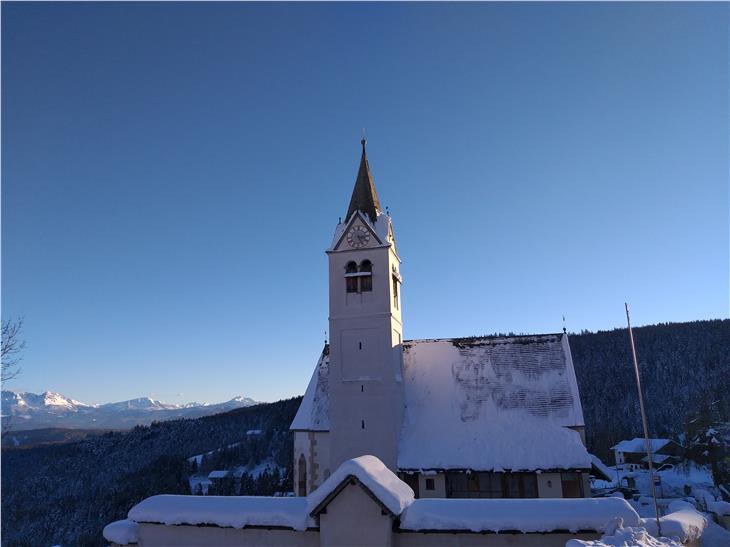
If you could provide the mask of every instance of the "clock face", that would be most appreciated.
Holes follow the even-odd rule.
[[[370,240],[370,233],[364,226],[358,225],[350,229],[350,230],[347,234],[347,241],[350,246],[354,248],[361,248],[368,244]]]

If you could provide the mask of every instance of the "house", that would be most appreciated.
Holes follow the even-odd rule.
[[[616,465],[628,470],[635,470],[641,468],[647,468],[649,459],[644,438],[635,438],[630,440],[623,440],[611,448],[614,452]],[[659,467],[666,464],[672,464],[677,463],[681,460],[684,450],[682,446],[670,439],[649,439],[651,446],[653,467]]]
[[[295,435],[294,471],[296,495],[305,496],[321,485],[342,462],[366,454],[375,455],[412,487],[418,497],[485,498],[589,497],[588,476],[594,466],[584,444],[584,419],[567,333],[533,335],[403,340],[400,259],[391,216],[381,210],[363,141],[359,169],[345,220],[337,225],[327,253],[329,264],[329,343],[324,346],[291,429]]]

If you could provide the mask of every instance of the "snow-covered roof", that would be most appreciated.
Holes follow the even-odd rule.
[[[689,543],[697,542],[702,536],[704,530],[708,523],[707,518],[700,513],[690,504],[681,500],[675,500],[670,503],[668,508],[669,513],[659,518],[662,536],[677,538],[683,545]],[[649,533],[655,536],[658,535],[656,524],[656,518],[642,518],[642,526],[646,528]]]
[[[527,533],[538,533],[565,530],[574,532],[586,530],[601,531],[617,517],[622,518],[626,526],[637,526],[640,522],[639,514],[622,498],[534,499],[424,499],[414,500],[401,516],[400,528],[404,530],[421,531],[453,531],[494,532],[517,531]]]
[[[274,526],[290,528],[297,530],[305,530],[312,522],[307,513],[307,499],[302,497],[209,496],[163,495],[157,495],[146,499],[131,508],[127,516],[137,523],[156,523],[170,525],[200,525],[204,524],[224,527],[243,528],[247,526]]]
[[[230,471],[224,470],[214,470],[209,473],[208,476],[209,479],[218,479],[227,477],[230,473]]]
[[[132,520],[126,519],[113,522],[104,527],[103,531],[103,535],[106,540],[121,545],[136,544],[138,541],[138,524]]]
[[[323,484],[308,495],[308,509],[310,513],[318,512],[324,507],[326,501],[332,494],[336,494],[343,483],[351,477],[355,477],[363,487],[367,488],[393,515],[399,515],[414,499],[414,492],[406,483],[402,481],[375,456],[367,455],[345,461]]]
[[[404,366],[405,412],[399,445],[398,464],[399,469],[444,469],[511,470],[586,469],[591,467],[591,460],[577,433],[565,427],[584,425],[578,389],[566,336],[561,334],[544,335],[404,341]]]
[[[611,447],[612,450],[628,453],[646,453],[645,438],[635,438],[630,440],[624,440]],[[670,439],[649,439],[653,453],[660,450],[668,444],[674,441]]]
[[[608,481],[613,480],[616,474],[615,471],[610,468],[599,459],[596,455],[590,454],[591,461],[593,469],[604,477],[598,477]]]
[[[662,464],[663,463],[670,459],[676,459],[674,456],[670,455],[652,453],[652,463]],[[642,462],[649,462],[648,454],[641,459]]]
[[[326,344],[318,361],[300,406],[290,427],[291,430],[323,431],[329,431],[329,345]]]
[[[405,412],[399,447],[398,466],[402,469],[472,469],[487,470],[586,469],[591,467],[590,458],[578,435],[565,428],[585,425],[566,334],[499,336],[464,339],[415,340],[404,342],[404,370]],[[291,427],[292,430],[329,431],[329,346],[325,346]],[[493,443],[494,437],[502,439],[500,443]]]

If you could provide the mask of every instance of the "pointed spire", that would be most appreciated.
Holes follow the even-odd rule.
[[[380,212],[380,206],[367,159],[366,148],[367,141],[363,138],[361,141],[362,149],[362,153],[361,160],[357,177],[350,202],[346,218],[348,220],[355,211],[358,210],[368,215],[371,221],[375,222],[378,212]]]

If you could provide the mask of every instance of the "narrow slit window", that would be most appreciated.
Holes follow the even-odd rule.
[[[363,429],[364,431],[365,427],[365,422],[363,419],[361,422],[361,429]]]
[[[398,309],[398,280],[396,276],[392,276],[393,292],[393,304],[395,309]]]

